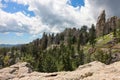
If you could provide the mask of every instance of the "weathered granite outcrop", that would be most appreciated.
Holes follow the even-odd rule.
[[[106,16],[105,11],[104,9],[98,18],[97,22],[96,27],[97,36],[102,36],[103,31],[105,26],[106,20]]]
[[[118,25],[118,22],[120,22],[120,18],[119,18],[116,16],[111,17],[106,20],[106,16],[105,11],[104,9],[98,18],[97,22],[96,27],[97,36],[101,36],[109,33],[113,31],[115,30],[113,29],[117,29]]]
[[[116,62],[110,65],[106,65],[100,62],[96,61],[92,62],[91,63],[80,66],[74,71],[68,72],[70,71],[66,72],[62,72],[46,73],[42,73],[34,71],[32,71],[31,67],[28,63],[24,62],[22,63],[18,63],[9,67],[1,69],[0,72],[0,80],[120,80],[120,62]]]

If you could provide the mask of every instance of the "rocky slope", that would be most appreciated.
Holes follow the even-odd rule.
[[[22,63],[18,63],[9,67],[1,69],[0,72],[0,80],[120,80],[120,62],[116,62],[110,65],[106,65],[100,62],[96,61],[92,62],[91,63],[80,66],[75,71],[67,72],[61,72],[47,73],[43,73],[32,71],[31,67],[28,63],[24,62]]]

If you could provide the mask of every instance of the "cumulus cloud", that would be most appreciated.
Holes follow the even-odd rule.
[[[0,11],[0,32],[4,32],[2,33],[7,32],[17,32],[21,33],[24,32],[34,34],[40,32],[38,31],[42,31],[42,29],[41,29],[43,26],[40,28],[38,27],[41,25],[42,25],[39,21],[39,20],[34,17],[28,17],[23,14],[24,13],[18,12],[14,14],[8,13],[1,10]]]
[[[58,32],[62,30],[67,27],[79,27],[84,24],[89,25],[87,24],[91,24],[89,22],[93,21],[94,20],[89,21],[87,20],[91,20],[87,18],[87,17],[80,14],[80,8],[78,7],[76,8],[68,4],[67,5],[68,0],[46,0],[48,1],[42,0],[26,0],[26,3],[25,1],[17,0],[12,0],[19,3],[20,4],[29,5],[29,8],[27,8],[31,11],[33,11],[38,18],[42,20],[40,21],[45,25],[46,25],[51,29],[50,31],[54,32]],[[88,21],[88,23],[87,23],[84,21]]]
[[[94,23],[94,25],[99,14],[103,9],[107,10],[107,12],[108,16],[115,15],[119,16],[120,9],[119,8],[119,0],[84,0],[85,1],[85,5],[80,7],[74,7],[67,3],[70,3],[70,0],[8,0],[15,2],[19,4],[27,5],[29,6],[28,9],[29,11],[33,11],[35,14],[35,16],[34,17],[30,17],[25,15],[21,12],[17,12],[12,14],[6,12],[1,9],[0,10],[0,32],[15,32],[24,33],[24,32],[32,34],[38,34],[44,32],[55,32],[55,33],[59,32],[63,30],[67,27],[75,27],[79,28],[83,25],[87,25],[90,27],[91,24]]]

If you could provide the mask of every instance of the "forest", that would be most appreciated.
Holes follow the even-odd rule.
[[[74,70],[80,65],[81,65],[94,61],[100,61],[106,64],[110,64],[112,59],[112,52],[110,46],[108,49],[110,50],[106,52],[97,47],[98,45],[98,41],[99,37],[97,37],[96,33],[96,29],[93,23],[91,26],[91,28],[89,28],[86,26],[85,25],[78,29],[74,28],[66,28],[63,32],[55,34],[48,34],[44,32],[42,38],[39,39],[39,38],[27,44],[25,44],[13,47],[7,48],[0,48],[0,68],[6,67],[16,63],[19,62],[29,62],[32,66],[33,69],[40,72],[49,72],[66,71],[70,71]],[[119,33],[120,35],[120,29],[117,29],[112,32],[113,36],[113,38],[118,39],[118,43],[120,42],[120,38]],[[104,33],[101,37],[104,41],[104,36],[105,36]]]

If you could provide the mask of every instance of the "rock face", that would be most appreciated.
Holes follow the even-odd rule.
[[[106,18],[105,10],[104,9],[98,18],[97,22],[96,27],[97,36],[102,36],[103,31],[105,26]]]
[[[116,17],[118,16],[114,16],[112,17],[107,19],[107,22],[106,20],[106,16],[105,11],[104,9],[98,18],[96,26],[96,30],[97,34],[98,37],[109,33],[113,31],[114,31],[114,28],[115,30],[118,26],[117,25],[120,20],[120,18]]]
[[[75,71],[67,72],[61,72],[47,73],[43,73],[32,71],[31,67],[28,63],[24,62],[22,63],[18,63],[9,67],[1,69],[0,72],[0,80],[120,80],[120,62],[116,62],[110,65],[106,65],[100,62],[96,61],[92,62],[91,63],[80,66]]]

